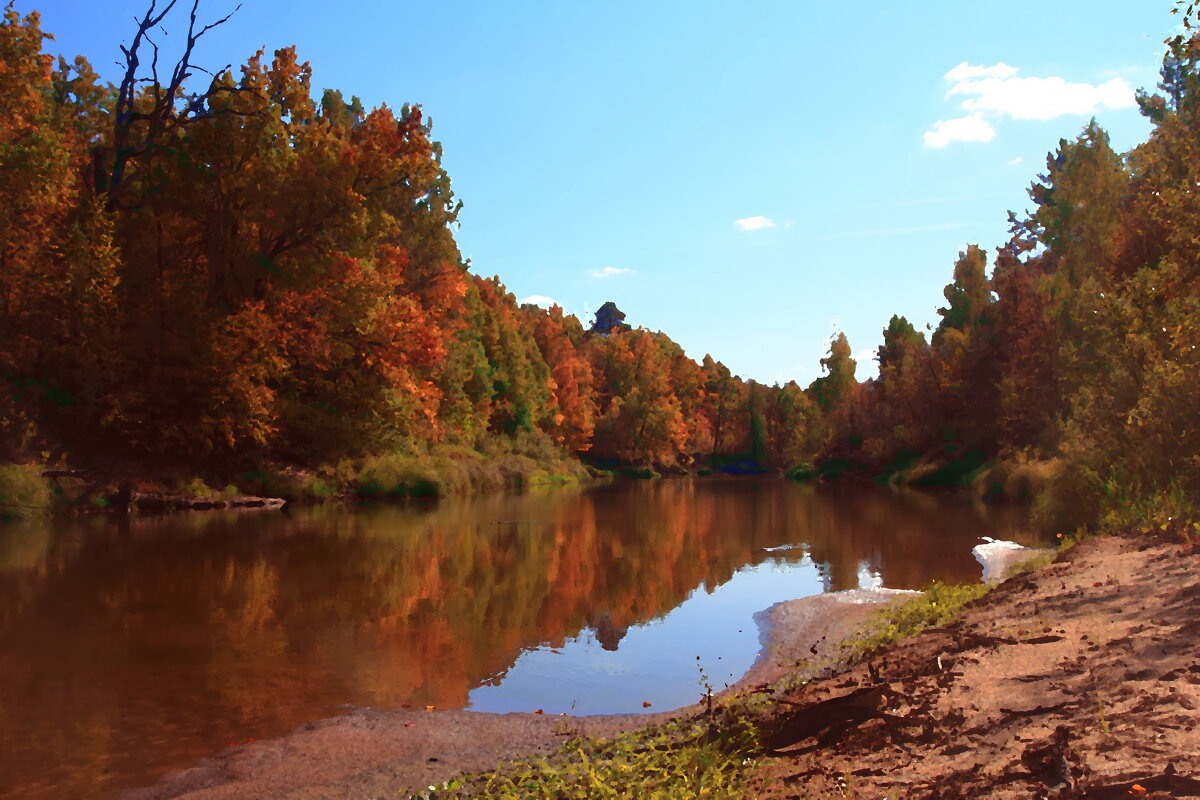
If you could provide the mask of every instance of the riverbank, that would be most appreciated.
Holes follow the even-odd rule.
[[[770,737],[772,751],[746,766],[747,796],[823,796],[878,797],[897,790],[910,797],[1126,796],[1135,782],[1151,797],[1190,796],[1163,792],[1200,771],[1200,645],[1195,610],[1200,600],[1200,547],[1140,537],[1112,537],[1089,541],[1062,554],[1055,563],[1004,582],[951,623],[899,643],[840,673],[800,683],[795,661],[815,672],[845,655],[835,642],[869,616],[874,607],[825,595],[785,604],[770,611],[772,653],[731,691],[744,691],[781,676],[758,723]],[[363,710],[307,726],[284,738],[237,747],[149,788],[124,793],[121,800],[390,797],[440,782],[454,773],[483,771],[516,754],[551,754],[568,735],[606,736],[702,711],[698,706],[674,712],[632,717],[559,718],[528,714],[487,715],[464,711],[432,712]],[[843,698],[866,690],[877,690],[877,702],[838,724],[812,724]],[[827,604],[816,616],[796,610],[806,605]],[[805,626],[818,618],[824,630]]]
[[[442,711],[359,709],[343,716],[311,723],[282,738],[243,744],[168,777],[155,786],[122,793],[119,800],[229,800],[258,797],[285,798],[355,798],[404,796],[464,772],[481,772],[517,755],[551,755],[571,735],[603,737],[700,713],[703,705],[650,714],[564,717],[527,713],[494,714],[457,710]],[[874,589],[858,589],[782,602],[756,615],[765,649],[750,671],[715,700],[796,674],[798,662],[822,663],[838,657],[838,643],[862,625],[883,604],[896,604],[917,593]]]
[[[307,504],[343,500],[426,498],[484,494],[498,491],[584,483],[611,476],[589,468],[544,438],[532,436],[486,438],[477,449],[459,445],[434,445],[413,450],[395,451],[309,468],[273,463],[237,468],[228,465],[200,470],[196,464],[114,460],[57,466],[0,463],[0,520],[28,518],[50,513],[151,512],[256,507],[278,508],[291,503]]]

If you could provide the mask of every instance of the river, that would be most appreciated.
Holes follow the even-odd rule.
[[[0,526],[0,797],[26,800],[107,797],[248,739],[281,735],[303,723],[364,705],[586,714],[670,709],[699,699],[702,684],[730,684],[752,664],[760,645],[752,614],[778,601],[862,585],[919,588],[931,580],[976,581],[981,571],[969,552],[981,535],[1035,544],[1021,512],[924,494],[860,487],[813,488],[773,479],[715,478],[633,482],[410,505],[306,507],[285,512],[196,512],[132,518],[84,517]]]

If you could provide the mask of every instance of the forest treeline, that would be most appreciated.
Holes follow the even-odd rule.
[[[1169,40],[1157,92],[1138,92],[1137,102],[1153,126],[1148,140],[1126,155],[1114,153],[1105,132],[1092,120],[1076,138],[1061,141],[1030,188],[1031,212],[1010,215],[1011,238],[997,250],[989,272],[988,253],[973,245],[958,255],[939,323],[928,340],[902,317],[892,317],[879,348],[879,378],[861,383],[848,380],[831,412],[831,434],[818,460],[843,468],[861,468],[936,483],[974,482],[983,495],[1032,498],[1043,521],[1050,525],[1177,525],[1189,515],[1200,487],[1200,247],[1200,36]],[[848,359],[843,355],[831,367],[833,376]]]
[[[84,60],[54,62],[45,54],[37,14],[21,17],[9,7],[0,30],[0,200],[6,212],[0,220],[0,438],[9,461],[45,449],[248,462],[267,457],[307,465],[436,443],[474,447],[497,436],[549,440],[568,451],[614,462],[667,466],[746,452],[765,464],[799,461],[813,405],[796,385],[774,390],[741,380],[711,357],[698,364],[666,335],[628,326],[610,304],[590,328],[561,310],[519,304],[500,282],[469,273],[451,233],[459,207],[420,107],[366,109],[333,90],[314,102],[309,70],[289,47],[218,76],[201,100],[182,92],[168,104],[166,82],[133,89],[122,110],[122,88],[103,86]]]
[[[1158,91],[1137,98],[1153,129],[1146,143],[1119,155],[1095,122],[1056,148],[1030,189],[1032,211],[1010,215],[1012,237],[994,253],[969,245],[955,263],[940,321],[929,336],[898,316],[883,330],[878,378],[858,382],[847,338],[834,337],[820,377],[807,387],[742,381],[709,355],[697,363],[665,334],[629,325],[614,304],[606,304],[588,325],[562,310],[518,303],[499,281],[469,273],[451,232],[460,208],[420,107],[368,109],[330,89],[315,102],[309,67],[289,47],[217,75],[202,95],[181,80],[134,81],[136,62],[120,87],[103,85],[87,63],[46,57],[37,14],[22,16],[9,7],[0,28],[0,451],[2,460],[22,461],[46,451],[67,462],[103,452],[243,467],[268,461],[307,467],[386,453],[479,452],[570,453],[600,464],[663,470],[789,470],[795,478],[859,474],[897,482],[975,486],[989,496],[1038,497],[1048,523],[1088,523],[1167,499],[1181,510],[1200,488],[1197,278],[1200,274],[1200,40],[1182,37],[1169,42]]]

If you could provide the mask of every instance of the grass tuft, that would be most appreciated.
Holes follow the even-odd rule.
[[[885,647],[929,628],[940,627],[958,615],[966,604],[986,593],[990,587],[983,583],[955,585],[934,581],[919,595],[905,603],[879,609],[863,627],[859,634],[846,640],[842,645],[844,656],[851,663],[868,658]]]
[[[752,753],[759,749],[753,727],[738,713],[725,708],[719,725],[702,718],[672,722],[606,739],[573,736],[548,758],[527,758],[514,760],[489,773],[459,777],[414,796],[423,800],[475,797],[504,798],[606,798],[641,797],[668,800],[691,798],[743,798]]]

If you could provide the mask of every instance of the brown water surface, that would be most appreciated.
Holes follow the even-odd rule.
[[[308,720],[332,716],[351,706],[463,708],[591,713],[670,708],[697,699],[697,655],[710,681],[733,680],[751,664],[760,644],[750,614],[776,601],[868,583],[915,589],[931,580],[974,581],[981,571],[969,551],[982,535],[1033,543],[1018,512],[931,496],[863,488],[822,490],[766,479],[682,479],[441,502],[430,506],[324,507],[281,513],[193,513],[141,518],[80,518],[0,527],[0,797],[36,800],[106,797],[247,739],[282,735]]]

